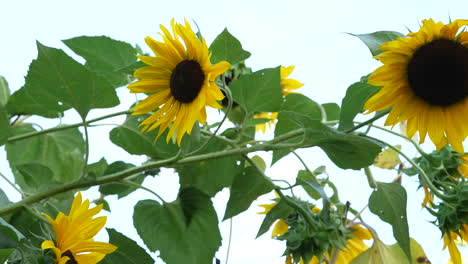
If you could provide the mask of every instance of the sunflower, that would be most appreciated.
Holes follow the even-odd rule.
[[[43,250],[50,249],[54,252],[56,259],[56,263],[61,264],[95,264],[104,258],[106,254],[109,254],[115,251],[117,247],[109,243],[93,241],[93,237],[102,229],[108,219],[104,216],[95,218],[92,217],[100,212],[103,206],[102,204],[92,208],[88,208],[90,204],[89,200],[82,201],[81,193],[78,193],[73,202],[68,216],[60,212],[54,221],[49,215],[44,214],[51,224],[55,234],[56,242],[49,240],[43,242],[41,246]]]
[[[341,249],[339,252],[335,264],[346,264],[350,263],[353,259],[368,249],[368,247],[363,240],[367,240],[372,239],[372,234],[366,229],[359,225],[355,225],[350,229],[354,231],[351,238],[347,240],[346,248]],[[287,224],[284,220],[280,219],[275,223],[272,233],[272,238],[283,235],[287,232],[289,228]],[[260,214],[267,214],[273,207],[277,205],[277,202],[270,204],[258,205],[266,210],[263,212],[258,213]],[[319,264],[319,260],[314,256],[308,264]],[[292,257],[288,256],[286,259],[286,264],[292,264]],[[321,210],[317,207],[311,208],[312,212],[317,213]],[[330,257],[327,252],[325,255],[326,259]],[[304,264],[301,258],[300,263]]]
[[[157,41],[150,37],[146,37],[145,41],[157,57],[147,56],[138,56],[141,61],[148,65],[138,69],[134,73],[134,77],[140,79],[128,86],[131,93],[149,93],[150,95],[131,109],[133,115],[145,114],[156,111],[141,123],[143,132],[149,132],[159,127],[157,139],[166,129],[170,128],[166,138],[167,143],[175,135],[179,146],[184,133],[190,134],[196,121],[202,124],[206,124],[206,105],[218,109],[222,108],[217,102],[225,97],[215,82],[216,77],[228,70],[232,66],[224,60],[214,65],[210,63],[210,53],[204,38],[199,39],[192,29],[189,23],[185,19],[185,26],[171,20],[172,35],[165,26],[160,25],[163,42]]]
[[[461,159],[462,163],[457,169],[460,174],[461,175],[465,178],[468,178],[468,155],[463,155],[459,157]]]
[[[418,32],[410,33],[406,37],[381,44],[380,49],[384,52],[374,57],[385,64],[372,73],[368,81],[369,85],[382,86],[382,89],[365,103],[364,108],[369,113],[383,110],[392,107],[384,125],[393,125],[407,120],[407,127],[408,137],[412,138],[415,133],[419,131],[420,143],[423,143],[427,134],[438,150],[442,149],[449,142],[458,153],[464,153],[462,142],[468,134],[468,123],[465,118],[468,108],[468,32],[460,32],[460,28],[468,24],[468,20],[456,20],[446,25],[429,20],[422,20],[422,26]]]
[[[290,79],[286,78],[294,71],[295,66],[283,67],[282,65],[280,68],[280,79],[282,90],[283,95],[285,96],[291,93],[296,93],[293,91],[305,85],[294,79]],[[265,133],[267,128],[271,128],[275,123],[278,115],[277,111],[272,113],[261,113],[254,115],[254,118],[265,118],[270,120],[264,123],[256,125],[256,131],[262,131],[262,133]]]
[[[457,246],[457,241],[468,241],[468,225],[464,224],[463,224],[458,234],[454,232],[450,231],[444,234],[444,244],[443,249],[448,248],[451,259],[452,264],[463,264],[461,255]]]

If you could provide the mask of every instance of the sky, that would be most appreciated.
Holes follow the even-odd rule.
[[[380,63],[373,59],[366,46],[358,39],[346,33],[361,34],[384,30],[398,31],[407,34],[407,28],[417,31],[421,20],[427,18],[448,22],[449,18],[456,19],[467,18],[468,1],[404,0],[382,1],[375,0],[355,1],[262,1],[223,1],[190,1],[186,0],[170,1],[125,1],[115,0],[48,1],[0,0],[0,19],[0,74],[6,78],[13,92],[23,85],[30,62],[37,57],[36,40],[47,46],[62,48],[69,54],[73,54],[60,40],[83,35],[93,36],[106,35],[112,38],[140,45],[145,52],[150,52],[143,39],[147,36],[157,37],[160,24],[168,25],[172,17],[181,22],[185,18],[195,21],[209,44],[225,27],[240,40],[245,50],[250,51],[252,55],[245,63],[254,70],[273,67],[295,65],[295,70],[291,76],[305,84],[301,92],[319,103],[335,102],[340,104],[348,86],[378,67]],[[256,240],[255,235],[263,219],[257,212],[262,211],[256,205],[268,202],[275,195],[269,194],[262,197],[245,213],[233,219],[229,264],[270,263],[285,263],[280,257],[285,247],[281,242],[271,240],[268,234]],[[421,210],[422,192],[418,191],[415,179],[405,176],[402,182],[408,193],[408,216],[410,224],[410,235],[420,242],[432,263],[445,263],[449,254],[443,251],[438,229],[428,222],[432,218]],[[355,208],[364,208],[371,192],[361,171],[338,170],[318,148],[299,151],[309,166],[313,168],[326,164],[328,173],[339,189],[341,201],[350,201]],[[108,140],[108,132],[117,124],[123,122],[123,116],[104,122],[110,125],[90,129],[91,163],[104,157],[110,162],[122,160],[136,164],[143,162],[145,157],[129,155]],[[140,242],[132,223],[133,206],[139,199],[153,199],[152,195],[140,190],[121,200],[110,197],[112,213],[108,215],[108,227],[112,227]],[[166,169],[156,179],[147,179],[144,184],[153,189],[167,201],[175,199],[178,188],[178,179],[170,169]],[[302,169],[300,162],[289,156],[267,170],[267,174],[276,179],[294,180],[295,174],[291,175],[291,168]],[[378,230],[384,242],[390,244],[395,242],[389,225],[382,222],[367,210],[362,216],[368,223]],[[119,88],[118,93],[122,104],[116,108],[90,111],[90,118],[128,109],[134,100],[125,88]],[[216,256],[224,261],[228,246],[230,221],[221,222],[223,244]],[[216,196],[214,201],[218,214],[222,216],[229,192],[225,190]],[[378,136],[393,144],[402,144],[405,152],[414,156],[415,151],[411,146],[397,138],[379,134]],[[4,148],[0,146],[0,172],[11,178]],[[377,180],[390,182],[396,173],[373,169]],[[18,201],[19,195],[0,179],[0,188],[4,189],[11,200]],[[61,123],[70,124],[78,121],[78,115],[69,110]],[[30,119],[47,127],[58,126],[58,121],[39,118]],[[97,198],[97,192],[93,189],[84,194],[91,199]],[[430,152],[434,147],[430,143],[422,147]],[[217,115],[211,115],[209,120],[216,121]],[[270,154],[261,154],[269,162]],[[74,57],[82,63],[82,58]],[[155,263],[164,263],[158,259]]]

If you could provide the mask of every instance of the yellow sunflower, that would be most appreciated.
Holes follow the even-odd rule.
[[[457,246],[457,243],[460,243],[464,241],[468,241],[468,225],[464,224],[463,225],[458,234],[454,232],[445,233],[443,239],[444,237],[444,244],[443,249],[448,248],[451,259],[452,264],[463,264],[461,255]]]
[[[82,201],[81,193],[78,193],[73,202],[68,216],[60,212],[54,221],[49,215],[44,214],[51,224],[55,234],[56,242],[49,240],[43,242],[41,246],[43,250],[50,249],[54,252],[56,259],[56,263],[61,264],[95,264],[104,258],[106,254],[109,254],[115,251],[117,247],[109,243],[93,241],[93,237],[104,227],[107,219],[105,216],[92,218],[102,210],[102,204],[92,208],[88,208],[90,204],[89,200]]]
[[[232,66],[224,60],[214,65],[210,63],[210,54],[204,37],[200,40],[192,29],[189,23],[185,19],[185,26],[171,20],[172,35],[165,26],[160,25],[163,42],[157,41],[150,37],[146,37],[145,41],[157,57],[147,56],[138,56],[142,62],[149,65],[136,70],[133,77],[140,79],[128,86],[131,93],[150,93],[149,97],[139,102],[132,110],[134,115],[146,114],[155,111],[152,115],[142,122],[143,131],[148,132],[159,127],[157,138],[170,126],[166,139],[167,143],[175,135],[179,145],[185,133],[190,134],[196,121],[202,124],[206,124],[206,105],[218,109],[222,108],[217,102],[225,97],[215,82],[216,77],[228,70]]]
[[[405,37],[382,44],[379,48],[384,52],[374,57],[384,64],[370,75],[368,83],[373,85],[382,87],[382,89],[365,103],[364,108],[369,113],[383,110],[392,107],[384,125],[393,125],[407,120],[407,129],[408,137],[412,138],[415,133],[419,131],[420,143],[423,143],[427,134],[439,150],[449,142],[455,150],[460,153],[464,152],[462,143],[468,134],[468,123],[465,116],[468,111],[468,32],[460,31],[463,26],[468,25],[468,20],[456,20],[446,25],[429,19],[422,21],[422,26],[418,32],[410,33]]]
[[[295,66],[283,67],[282,65],[280,68],[280,79],[282,90],[283,95],[285,96],[291,93],[296,93],[293,91],[305,85],[294,79],[290,79],[286,78],[294,71]],[[254,118],[266,118],[271,120],[264,123],[256,125],[256,132],[260,131],[265,134],[267,127],[270,128],[275,124],[278,115],[277,111],[272,113],[261,113],[254,115]]]
[[[463,163],[457,168],[459,173],[465,178],[468,178],[468,155],[463,155],[459,157],[462,161]]]

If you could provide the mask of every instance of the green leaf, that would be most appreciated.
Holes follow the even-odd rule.
[[[374,86],[361,81],[362,82],[357,82],[351,85],[348,89],[345,96],[342,101],[340,116],[340,121],[338,129],[343,131],[350,128],[354,126],[353,121],[357,114],[363,111],[363,107],[365,103],[368,99],[379,91],[381,87]]]
[[[99,161],[88,165],[88,175],[91,177],[95,178],[100,177],[104,175],[106,170],[108,167],[109,166],[105,158],[101,158]]]
[[[0,76],[0,107],[5,106],[7,103],[9,99],[10,95],[10,90],[8,84],[8,83],[6,80],[3,76]]]
[[[234,81],[229,85],[235,102],[242,106],[248,113],[259,112],[276,112],[280,109],[282,101],[282,89],[280,83],[280,67],[272,68],[265,69],[240,77],[240,79]]]
[[[267,232],[271,226],[276,220],[281,219],[286,219],[293,211],[294,213],[294,209],[288,205],[285,201],[281,199],[266,215],[264,219],[256,236],[256,238],[257,238]]]
[[[413,264],[430,263],[424,251],[417,241],[413,239],[410,240],[411,251],[412,255],[411,261],[407,261],[405,254],[397,243],[390,246],[384,244],[379,240],[375,239],[372,247],[367,250],[355,258],[350,264],[367,264],[371,263],[388,264],[400,263],[403,264]]]
[[[323,109],[324,108],[326,115],[326,121],[330,121],[339,120],[340,118],[340,108],[338,104],[334,103],[325,103],[327,104],[322,104]]]
[[[105,36],[81,36],[70,39],[64,40],[63,41],[66,45],[77,54],[86,59],[86,66],[91,70],[105,77],[114,88],[128,84],[129,82],[128,74],[121,71],[137,63],[136,49],[126,42],[118,41]]]
[[[213,64],[217,63],[221,61],[227,61],[232,64],[235,64],[243,61],[250,57],[250,52],[243,50],[240,42],[232,35],[228,31],[226,27],[221,34],[219,34],[210,46],[209,49],[212,53],[211,61]]]
[[[373,56],[375,56],[381,53],[380,46],[384,43],[386,42],[395,40],[400,37],[403,38],[406,36],[398,32],[390,31],[379,31],[377,32],[366,34],[353,34],[349,33],[350,35],[358,37],[360,40],[364,42],[371,52]]]
[[[23,234],[17,230],[14,226],[11,225],[2,218],[0,216],[0,247],[1,249],[8,248],[15,248],[21,240],[25,238]]]
[[[0,263],[5,263],[8,259],[10,256],[15,250],[14,248],[3,248],[5,249],[0,249]]]
[[[48,168],[53,172],[53,178],[57,181],[63,183],[70,182],[77,179],[81,176],[84,160],[84,151],[85,143],[81,134],[77,128],[73,128],[24,139],[7,143],[5,148],[7,152],[7,157],[11,167],[15,176],[16,183],[23,187],[28,187],[22,174],[16,167],[20,165],[34,163],[39,164]],[[36,131],[30,124],[12,127],[12,135],[19,135]]]
[[[8,198],[4,191],[1,188],[0,190],[0,208],[9,204],[10,203],[11,203]]]
[[[244,165],[243,159],[238,156],[232,156],[219,159],[207,160],[187,165],[180,166],[176,168],[180,176],[180,184],[181,188],[194,187],[202,191],[211,197],[216,196],[214,195],[225,187],[231,186],[235,177],[242,169]],[[213,138],[207,147],[199,154],[203,154],[221,151],[227,146],[219,139]],[[206,137],[201,141],[207,141]]]
[[[280,111],[278,118],[278,124],[284,120],[288,120],[292,124],[285,132],[299,128],[304,129],[304,134],[302,138],[295,138],[295,142],[302,142],[306,146],[319,146],[338,167],[345,169],[359,169],[373,164],[375,158],[381,150],[381,146],[365,138],[354,135],[341,132],[322,124],[320,120],[313,119],[309,117],[299,113],[288,111]],[[278,157],[277,151],[273,152],[273,160],[275,161],[283,156]],[[276,128],[275,135],[276,137]]]
[[[166,143],[166,139],[167,131],[162,134],[159,139],[155,142],[156,136],[159,128],[156,129],[148,133],[141,132],[139,124],[150,115],[142,115],[134,116],[128,115],[124,123],[120,126],[113,129],[110,133],[110,138],[113,143],[127,151],[128,153],[136,155],[146,155],[156,160],[172,157],[179,151],[177,145],[172,143],[173,142]]]
[[[323,189],[317,181],[313,180],[306,179],[302,178],[303,179],[299,178],[296,180],[296,184],[299,184],[303,186],[307,186],[308,188],[312,189],[316,192],[319,193],[323,201],[323,211],[326,213],[328,213],[330,206],[329,208],[330,203],[330,199],[329,198]]]
[[[371,212],[379,216],[380,219],[392,225],[393,235],[409,259],[411,259],[410,243],[409,230],[406,210],[407,196],[405,189],[400,184],[394,183],[386,183],[378,182],[378,189],[372,193],[369,199],[369,208]]]
[[[161,258],[168,264],[177,264],[181,263],[202,264],[211,263],[215,253],[221,244],[221,238],[219,230],[217,217],[209,196],[197,190],[191,188],[191,190],[182,190],[179,199],[171,203],[166,203],[162,205],[152,200],[147,200],[139,201],[135,207],[133,218],[135,227],[138,233],[146,245],[152,252],[159,250]],[[180,198],[187,191],[192,200],[196,201],[196,204],[188,203]]]
[[[108,195],[118,195],[119,199],[126,196],[138,188],[131,186],[123,184],[115,183],[110,183],[112,184],[103,185],[99,187],[99,191],[103,194]],[[105,171],[103,176],[119,172],[135,167],[135,165],[121,161],[116,161],[108,166]],[[145,179],[146,175],[142,174],[137,174],[139,175],[134,176],[130,181],[140,185]]]
[[[315,176],[308,171],[306,170],[300,170],[298,173],[297,177],[297,181],[301,180],[300,181],[295,183],[300,184],[310,197],[316,200],[317,200],[321,198],[321,193],[316,190],[312,187],[307,184],[302,184],[300,183],[309,182],[314,182],[314,183],[319,185],[319,184]]]
[[[33,193],[42,190],[48,189],[53,186],[57,186],[60,184],[54,180],[54,174],[52,170],[45,166],[38,163],[26,163],[24,164],[18,165],[15,167],[22,176],[23,176],[24,184],[22,187],[25,191]]]
[[[313,119],[321,120],[322,116],[320,106],[315,102],[309,98],[301,94],[290,94],[287,95],[283,104],[281,107],[281,111],[290,111],[303,114]],[[275,127],[274,135],[277,137],[285,133],[292,131],[301,127],[294,122],[285,118],[278,118],[278,122]],[[272,165],[273,164],[283,157],[289,154],[290,150],[278,150],[273,153]],[[300,142],[300,139],[293,139],[286,142],[290,143],[296,143]]]
[[[115,106],[119,104],[119,100],[115,92],[112,87],[105,79],[90,71],[84,66],[74,60],[61,50],[45,46],[37,41],[38,53],[38,58],[32,62],[23,87],[12,95],[8,104],[8,109],[10,113],[20,113],[35,114],[47,117],[57,117],[63,115],[63,111],[71,107],[77,110],[81,117],[85,119],[89,111],[94,108],[106,108]]]
[[[7,141],[10,135],[10,125],[7,111],[6,110],[3,105],[0,104],[0,146],[4,145]]]
[[[155,263],[154,259],[146,252],[146,250],[139,246],[136,242],[122,234],[111,228],[106,228],[109,236],[109,243],[118,247],[118,249],[111,254],[106,256],[105,259],[100,262],[102,264],[151,264]]]
[[[247,167],[240,173],[235,178],[230,191],[230,197],[226,209],[224,216],[224,220],[231,218],[236,215],[248,209],[253,201],[262,195],[272,191],[275,187],[273,183],[255,168],[251,166]]]

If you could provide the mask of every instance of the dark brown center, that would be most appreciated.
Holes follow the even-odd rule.
[[[464,100],[468,95],[468,49],[456,41],[445,39],[437,39],[418,48],[414,53],[408,65],[407,74],[409,84],[415,95],[431,105],[442,106],[449,106]]]
[[[173,71],[171,75],[170,84],[171,92],[175,99],[183,103],[189,103],[193,101],[198,95],[202,87],[205,80],[205,75],[199,63],[193,60],[186,60],[179,63]]]
[[[75,259],[71,251],[69,250],[68,250],[63,253],[62,253],[61,257],[65,257],[65,256],[69,258],[65,264],[78,264],[78,263]]]

